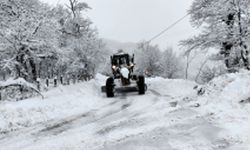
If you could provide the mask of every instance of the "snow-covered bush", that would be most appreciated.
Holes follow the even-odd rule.
[[[216,77],[217,77],[226,73],[226,69],[224,67],[220,66],[210,67],[206,66],[202,71],[200,77],[199,76],[199,81],[202,83],[207,83]]]

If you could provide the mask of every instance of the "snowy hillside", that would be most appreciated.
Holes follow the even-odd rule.
[[[169,80],[161,78],[157,78],[147,79],[148,89],[146,95],[140,97],[137,93],[125,94],[119,94],[114,98],[108,99],[105,95],[100,92],[100,87],[105,81],[106,77],[99,75],[94,79],[88,82],[69,86],[63,86],[56,88],[44,93],[45,99],[39,97],[17,102],[0,102],[0,149],[5,150],[70,150],[155,150],[202,150],[214,150],[225,149],[230,150],[241,149],[246,150],[250,148],[250,115],[249,117],[250,78],[249,73],[230,74],[215,79],[205,86],[199,86],[195,89],[196,84],[192,82],[183,80]],[[197,95],[198,90],[202,91],[202,95]]]

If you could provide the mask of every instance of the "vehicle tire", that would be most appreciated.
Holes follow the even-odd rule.
[[[111,77],[107,79],[106,82],[106,93],[107,97],[114,97],[114,79]]]
[[[139,75],[137,84],[138,86],[138,91],[139,95],[141,95],[145,94],[145,77],[144,76],[140,76]]]

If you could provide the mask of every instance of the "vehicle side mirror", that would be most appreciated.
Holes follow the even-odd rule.
[[[134,54],[133,53],[131,60],[133,64],[134,62]]]
[[[113,58],[114,57],[110,56],[111,65],[113,65]]]

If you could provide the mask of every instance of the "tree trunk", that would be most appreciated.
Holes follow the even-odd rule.
[[[232,68],[231,62],[229,57],[230,57],[231,50],[233,46],[234,45],[228,42],[224,42],[223,45],[223,49],[222,47],[223,51],[220,53],[224,54],[225,62],[225,64],[228,69]]]
[[[231,39],[232,39],[233,34],[233,30],[235,18],[235,14],[233,13],[229,13],[227,16],[227,20],[225,22],[227,25],[229,32],[227,36],[227,40],[226,41],[222,43],[222,49],[221,54],[223,54],[225,59],[225,64],[227,68],[229,71],[234,67],[231,62],[233,60],[230,60],[230,56],[232,49],[234,45],[230,40]]]
[[[248,48],[245,43],[244,41],[243,43],[243,36],[244,38],[243,31],[241,21],[241,13],[242,13],[240,8],[238,5],[238,24],[240,36],[239,38],[240,42],[239,45],[241,49],[240,52],[241,50],[241,60],[242,58],[244,68],[248,69],[249,71],[249,61],[248,57],[249,53]]]
[[[186,64],[185,73],[185,79],[188,79],[188,72],[190,64],[190,59],[189,61],[190,53],[188,53],[187,56]]]
[[[36,65],[33,58],[31,58],[29,62],[30,62],[31,70],[32,76],[32,80],[35,81],[37,80],[37,72]]]

